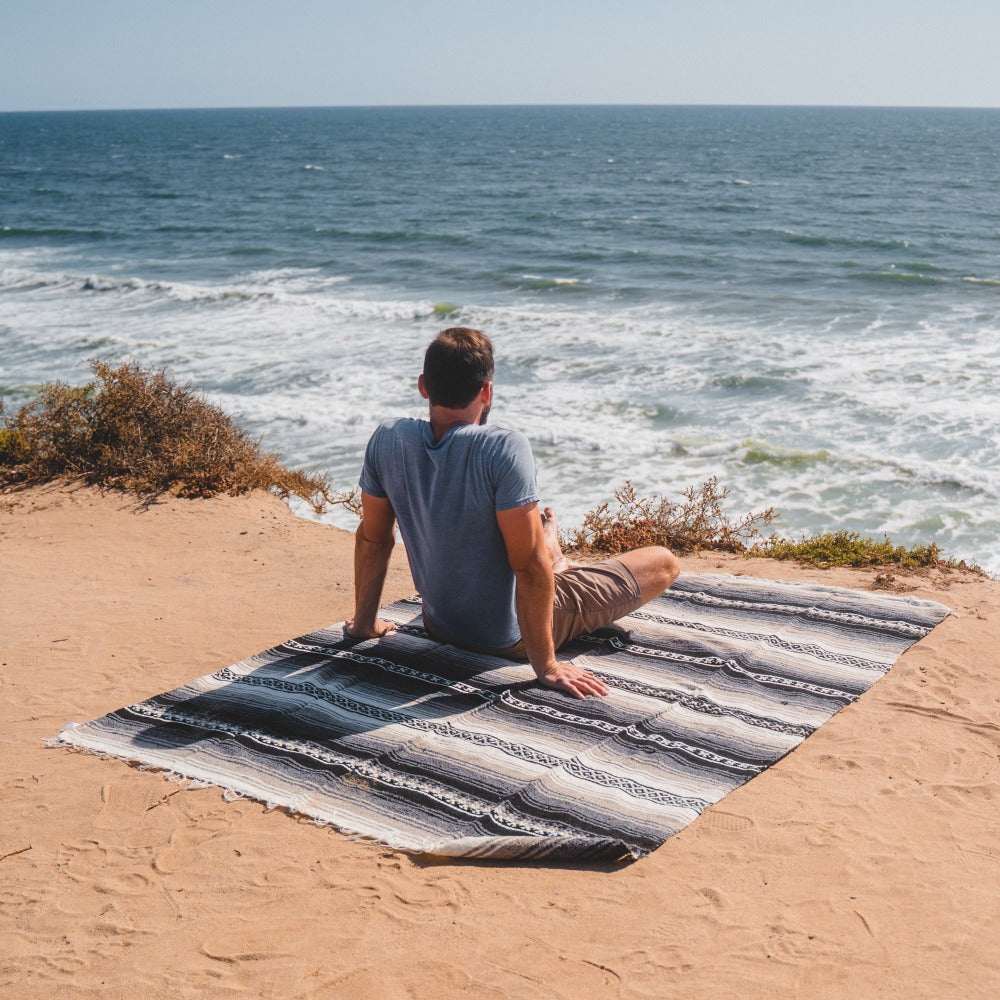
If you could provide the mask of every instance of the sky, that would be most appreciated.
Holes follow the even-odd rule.
[[[1000,107],[1000,4],[979,0],[650,0],[510,0],[500,3],[451,0],[0,0],[0,111],[86,109],[275,106],[485,104],[784,104]]]

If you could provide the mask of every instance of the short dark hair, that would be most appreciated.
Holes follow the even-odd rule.
[[[494,369],[492,343],[481,331],[463,327],[443,329],[426,350],[423,369],[424,385],[432,404],[459,410],[469,405],[487,382],[493,379]]]

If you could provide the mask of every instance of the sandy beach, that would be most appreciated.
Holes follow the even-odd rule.
[[[9,998],[117,997],[560,998],[830,997],[993,998],[1000,994],[1000,667],[1000,582],[953,571],[896,576],[890,587],[949,605],[956,612],[904,655],[885,678],[772,768],[727,797],[644,860],[617,868],[434,862],[358,841],[248,800],[226,802],[219,789],[183,789],[161,775],[84,753],[44,746],[69,721],[83,721],[181,684],[285,639],[347,617],[352,607],[352,535],[295,517],[282,502],[266,494],[195,501],[166,498],[145,508],[125,496],[76,486],[55,485],[0,495],[2,722],[0,726],[0,994]],[[830,570],[710,554],[682,560],[687,571],[723,572],[871,588],[875,571]],[[387,602],[413,593],[403,553],[397,548],[385,595]]]

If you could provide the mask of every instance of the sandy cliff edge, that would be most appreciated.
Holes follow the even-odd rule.
[[[64,727],[159,692],[351,613],[352,535],[303,520],[267,494],[199,501],[164,500],[145,509],[119,494],[61,485],[1,494],[0,723],[0,991],[8,997],[263,996],[316,997],[765,997],[995,997],[1000,983],[1000,582],[949,572],[896,577],[904,592],[940,601],[957,611],[903,657],[886,677],[774,767],[727,797],[645,860],[616,870],[428,862],[363,843],[248,801],[224,802],[218,789],[183,790],[155,773],[42,744]],[[706,555],[683,559],[685,568],[870,588],[875,572],[804,569],[785,563]],[[386,583],[386,602],[413,592],[400,549]]]

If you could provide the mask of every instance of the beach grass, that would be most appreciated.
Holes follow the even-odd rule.
[[[894,566],[904,569],[915,569],[939,565],[942,561],[941,549],[934,543],[906,547],[894,544],[886,536],[881,541],[848,530],[816,535],[799,541],[777,538],[769,539],[756,548],[756,554],[778,559],[792,559],[824,567],[845,566],[860,568]]]
[[[982,568],[966,561],[944,556],[937,543],[917,544],[907,547],[893,543],[887,536],[877,540],[854,531],[842,531],[819,534],[795,541],[774,536],[748,549],[746,555],[793,561],[820,567],[889,568],[904,570],[919,570],[929,568],[958,569],[984,575]]]

